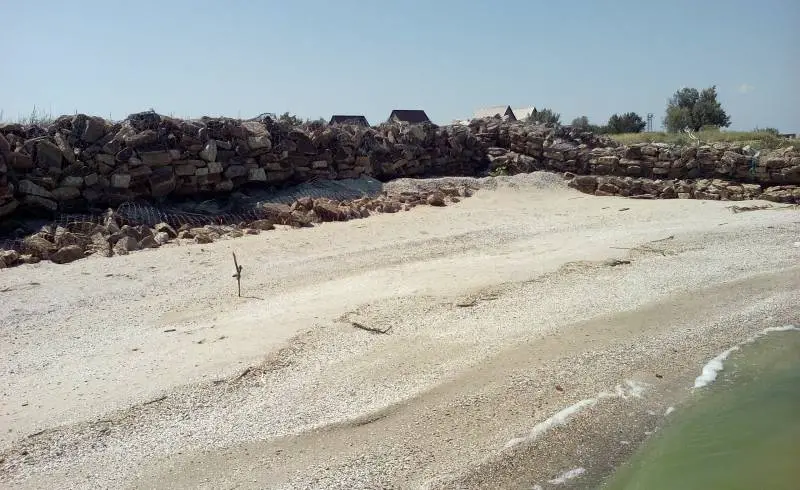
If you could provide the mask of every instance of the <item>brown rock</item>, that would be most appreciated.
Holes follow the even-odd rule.
[[[155,232],[159,233],[159,232],[167,234],[169,238],[177,238],[178,234],[176,230],[173,227],[166,223],[162,222],[155,225],[154,230]]]
[[[113,248],[114,253],[118,255],[127,255],[129,252],[138,250],[139,246],[138,242],[135,238],[126,235],[120,238],[116,243]]]
[[[321,198],[315,200],[313,204],[313,210],[320,219],[325,222],[336,221],[340,221],[345,219],[345,217],[337,202],[332,201],[328,199]]]
[[[248,227],[252,229],[263,231],[267,231],[275,229],[273,221],[267,220],[257,220],[249,223]]]
[[[60,264],[66,264],[85,257],[84,251],[82,247],[77,245],[69,245],[59,249],[50,255],[50,260],[55,263]]]
[[[582,192],[588,193],[592,193],[597,189],[598,185],[597,176],[579,175],[569,182],[569,186],[577,189]]]
[[[429,194],[426,198],[426,203],[431,206],[441,207],[446,205],[444,198],[444,194],[438,191]]]
[[[144,249],[157,248],[161,245],[158,243],[153,235],[146,235],[139,243],[139,248]]]
[[[29,254],[24,254],[20,256],[20,262],[24,263],[25,264],[35,264],[40,262],[41,258],[37,256]]]
[[[0,259],[4,262],[6,266],[11,266],[15,265],[20,259],[19,253],[14,250],[0,250]]]
[[[24,253],[44,259],[48,258],[50,254],[56,251],[56,246],[45,238],[39,235],[32,235],[23,239],[22,247]]]
[[[29,155],[18,152],[13,152],[8,155],[7,160],[9,165],[13,168],[17,170],[29,170],[33,168],[34,164],[32,159]]]
[[[95,253],[101,256],[107,257],[111,257],[113,255],[111,245],[105,235],[99,232],[90,236],[89,241],[87,248],[87,252],[91,253]]]
[[[82,250],[88,243],[88,238],[69,231],[65,228],[59,227],[56,231],[54,241],[56,247],[61,248],[73,245],[79,246]]]

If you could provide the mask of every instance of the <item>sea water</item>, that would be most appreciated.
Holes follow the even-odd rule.
[[[619,468],[604,488],[611,490],[671,490],[675,489],[690,490],[757,490],[800,490],[800,330],[771,331],[722,355],[707,365],[698,378],[688,401],[674,409],[663,427],[633,457],[628,463]]]

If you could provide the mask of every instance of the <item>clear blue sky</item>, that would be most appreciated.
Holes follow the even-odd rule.
[[[305,118],[329,117],[333,113],[365,114],[373,124],[385,119],[392,108],[423,108],[438,124],[469,116],[476,107],[505,104],[554,108],[565,122],[584,114],[598,124],[616,112],[655,113],[659,127],[668,97],[683,85],[699,88],[717,84],[720,99],[732,118],[732,129],[772,126],[800,133],[800,0],[541,1],[369,0],[244,1],[168,0],[104,1],[2,0],[0,103],[6,121],[30,113],[34,105],[55,115],[77,111],[120,119],[132,112],[150,109],[180,117],[208,115],[251,117],[263,112],[291,112]]]

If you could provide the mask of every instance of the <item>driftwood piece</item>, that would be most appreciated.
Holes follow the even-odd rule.
[[[350,320],[350,324],[354,327],[363,330],[373,333],[380,334],[387,334],[391,330],[392,326],[390,326],[384,330],[372,327],[367,326],[357,322]]]
[[[236,279],[237,281],[238,293],[238,297],[241,297],[241,274],[243,267],[239,265],[238,264],[236,256],[234,251],[233,256],[233,258],[236,271],[234,275],[232,277]]]

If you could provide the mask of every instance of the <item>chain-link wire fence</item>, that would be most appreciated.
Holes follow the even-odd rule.
[[[113,210],[121,223],[131,226],[145,225],[151,227],[163,222],[177,228],[186,225],[197,227],[208,225],[229,225],[269,218],[270,214],[262,209],[265,203],[290,204],[301,197],[325,198],[343,201],[376,196],[382,192],[384,184],[374,179],[366,177],[358,179],[347,179],[334,181],[318,180],[278,190],[250,189],[234,192],[225,197],[201,200],[170,200],[162,202],[134,201],[124,203]],[[28,219],[23,222],[23,226],[0,236],[0,249],[22,251],[22,241],[24,237],[48,225],[66,227],[78,223],[103,224],[106,218],[105,213],[89,213],[85,214],[63,213],[52,219]]]

